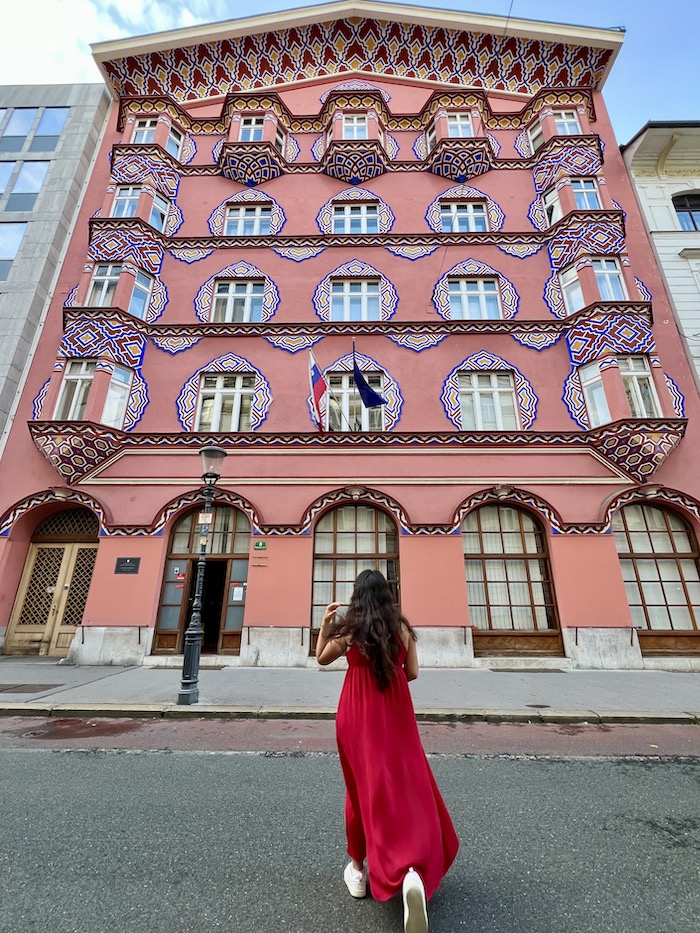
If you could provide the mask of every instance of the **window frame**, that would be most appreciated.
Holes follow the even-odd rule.
[[[260,323],[262,319],[265,279],[252,278],[250,279],[219,279],[215,281],[214,286],[212,305],[212,323],[228,324],[233,323]],[[236,319],[236,304],[242,297],[243,301],[242,313],[239,320]],[[219,311],[223,304],[226,312],[220,316]],[[220,292],[225,286],[227,294]]]
[[[165,229],[169,212],[171,207],[171,201],[159,193],[155,193],[149,215],[149,225],[162,234]]]
[[[142,117],[135,120],[131,143],[135,145],[153,145],[158,122],[158,118]],[[136,139],[139,134],[151,135],[151,138],[141,139]]]
[[[123,267],[123,263],[97,263],[94,268],[86,303],[86,307],[113,307],[115,294],[118,286]],[[99,301],[92,300],[97,296],[98,282],[100,283],[99,289],[100,297]],[[100,275],[100,269],[107,269],[106,273]],[[108,301],[103,300],[106,296]]]
[[[600,196],[600,190],[597,181],[593,178],[579,177],[569,179],[577,210],[602,210],[602,200]],[[589,203],[579,203],[579,195],[581,196],[580,200],[587,202],[591,199],[592,194],[596,202],[593,206]],[[586,191],[585,185],[593,186]],[[577,185],[582,186],[581,190],[577,190]]]
[[[165,147],[166,151],[174,158],[179,161],[183,143],[185,138],[185,133],[177,127],[171,125],[169,129],[168,136]],[[173,144],[172,150],[171,148],[171,144]]]
[[[369,139],[369,120],[367,112],[359,112],[355,113],[343,113],[342,117],[341,134],[341,139],[344,141],[365,140]],[[357,135],[360,129],[364,129],[364,134]]]
[[[110,216],[114,218],[129,218],[137,216],[138,207],[138,203],[142,190],[142,186],[140,185],[119,185],[115,190]],[[128,212],[122,209],[127,208]]]
[[[458,393],[460,412],[460,423],[462,431],[522,431],[522,423],[514,379],[514,373],[510,370],[464,370],[457,374]],[[491,398],[495,423],[493,427],[484,427],[484,412],[482,406],[482,396]],[[464,399],[467,395],[472,397],[472,409],[474,416],[475,427],[465,427],[465,410]],[[507,396],[512,404],[511,411],[507,413],[512,415],[513,424],[505,424],[502,400]],[[498,377],[508,376],[509,382],[508,387],[498,385]],[[489,377],[490,386],[479,386],[479,378]],[[472,384],[471,386],[463,384],[468,376]]]
[[[552,226],[564,216],[559,193],[555,185],[544,192],[541,198],[543,208],[548,226]]]
[[[592,266],[600,301],[628,301],[628,295],[625,281],[619,261],[614,257],[596,257],[591,259]],[[615,289],[612,283],[616,283],[619,287],[619,295],[614,295]],[[603,293],[608,291],[608,295]]]
[[[700,231],[700,192],[686,192],[688,193],[676,195],[672,197],[672,202],[677,221],[680,229],[686,232],[691,232]]]
[[[0,221],[0,283],[7,281],[11,273],[12,266],[20,250],[25,232],[28,225],[27,222],[7,221]],[[5,232],[8,228],[13,228],[10,234],[7,238],[9,247],[12,247],[5,257],[2,253],[4,252]]]
[[[538,120],[527,128],[528,137],[533,154],[535,154],[545,143],[544,131],[541,122]]]
[[[439,202],[440,211],[441,233],[480,233],[489,231],[488,205],[485,201],[471,200],[454,201],[447,200]],[[448,213],[450,220],[449,230],[445,226],[445,221]],[[483,220],[483,229],[479,229],[478,220]],[[464,228],[459,224],[463,219],[466,223]]]
[[[126,415],[133,381],[134,373],[130,368],[115,364],[112,371],[102,412],[100,423],[116,429],[122,429]],[[110,412],[110,406],[114,407],[114,413]]]
[[[577,111],[574,109],[561,109],[553,112],[553,119],[557,136],[566,136],[581,135],[581,126]],[[568,128],[574,126],[573,132]],[[563,132],[561,128],[565,128]]]
[[[474,138],[474,128],[472,114],[468,112],[461,111],[447,114],[447,137],[453,139]],[[452,132],[453,127],[459,130],[467,128],[468,132]]]
[[[272,222],[272,204],[268,202],[262,202],[258,204],[229,204],[226,210],[224,226],[224,236],[265,236],[270,235]],[[247,222],[252,219],[253,232],[249,232],[244,229]],[[264,231],[260,229],[263,224],[263,220],[267,222],[268,229]],[[233,232],[230,228],[235,217],[236,232]]]
[[[577,313],[587,306],[576,267],[571,266],[562,270],[558,274],[560,287],[567,317]],[[577,295],[580,299],[580,306],[574,308],[572,300],[572,295]]]
[[[141,270],[137,270],[127,311],[134,317],[141,320],[145,320],[147,315],[153,290],[154,282],[154,278]],[[137,292],[144,297],[142,313],[136,313],[136,306],[134,298]],[[147,286],[143,280],[148,280]]]
[[[332,209],[332,234],[372,234],[379,233],[379,203],[375,201],[350,201],[334,203]],[[353,217],[359,217],[359,230],[351,230]],[[369,222],[373,220],[376,229],[368,230]],[[336,229],[341,218],[343,229]],[[370,210],[374,213],[369,214]]]
[[[578,368],[578,372],[590,427],[595,428],[612,421],[598,361],[593,361]]]
[[[209,433],[243,433],[251,430],[250,419],[253,395],[255,391],[255,374],[251,372],[234,373],[230,372],[214,372],[200,374],[194,432]],[[213,396],[213,408],[209,428],[202,428],[202,415],[205,403],[209,396]],[[228,429],[222,428],[222,407],[226,399],[232,399],[232,406],[230,414],[230,425]],[[215,379],[215,384],[209,387],[204,384],[207,379]],[[225,380],[233,380],[233,386],[225,386]],[[248,402],[247,406],[243,405],[245,398]],[[247,418],[247,426],[241,427],[245,422]]]
[[[244,142],[253,143],[262,142],[264,137],[264,127],[265,117],[258,115],[248,115],[241,118],[239,133],[239,142]]]
[[[450,320],[498,320],[503,319],[503,310],[499,282],[497,278],[482,276],[450,276],[447,281]],[[453,313],[457,298],[462,312],[460,316]],[[494,299],[498,314],[490,313],[494,306]],[[478,314],[469,313],[478,307]]]
[[[362,278],[347,278],[339,277],[330,279],[329,294],[329,322],[377,321],[381,320],[382,304],[381,279],[372,277]],[[359,295],[360,317],[354,316],[353,311],[353,304],[357,302]],[[374,312],[373,305],[376,298],[376,316],[371,316]],[[355,289],[359,285],[361,289]],[[376,285],[376,296],[374,289]]]
[[[662,411],[649,362],[648,357],[642,354],[631,354],[617,357],[618,366],[627,398],[633,418],[648,419],[654,419],[662,417]],[[648,408],[645,399],[645,393],[642,387],[645,383],[647,387],[647,401],[651,402],[652,407]],[[634,364],[640,360],[643,364],[642,368],[635,370]]]
[[[67,361],[63,374],[60,391],[54,409],[53,420],[62,421],[75,421],[84,420],[83,416],[85,411],[96,370],[97,361],[93,359],[73,359]],[[68,398],[71,386],[73,390]]]
[[[336,433],[367,432],[381,432],[386,431],[385,406],[379,406],[369,409],[365,407],[356,388],[353,373],[339,370],[335,371],[325,372],[324,377],[329,388],[327,404],[327,430]],[[363,376],[371,387],[380,395],[384,392],[384,374],[380,371],[363,371]],[[331,422],[331,414],[339,414],[335,427]]]
[[[19,160],[14,163],[15,169],[19,162],[19,168],[16,173],[11,187],[6,187],[7,199],[4,208],[5,212],[30,212],[34,209],[51,167],[51,162],[47,160]],[[18,190],[18,186],[27,186],[27,181],[22,179],[25,172],[30,175],[32,169],[37,166],[43,166],[43,174],[36,188],[27,188],[23,191]]]

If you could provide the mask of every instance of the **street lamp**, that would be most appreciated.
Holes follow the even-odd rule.
[[[210,528],[213,498],[216,484],[221,474],[221,465],[227,454],[225,450],[213,445],[201,449],[204,508],[199,517],[200,553],[197,565],[195,591],[189,623],[185,635],[184,653],[181,685],[177,701],[178,705],[191,705],[197,703],[199,699],[198,679],[203,629],[201,623],[202,596],[206,561],[206,550]]]

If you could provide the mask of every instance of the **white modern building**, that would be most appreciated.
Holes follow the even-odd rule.
[[[621,148],[660,266],[665,277],[669,294],[677,314],[679,328],[686,341],[697,375],[700,380],[700,121],[676,122],[654,122],[646,124],[631,141]]]
[[[56,275],[81,194],[103,128],[109,97],[101,84],[77,85],[32,85],[0,87],[0,449],[4,442],[15,402],[44,312],[52,295]]]

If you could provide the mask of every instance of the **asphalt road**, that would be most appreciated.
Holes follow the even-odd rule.
[[[399,902],[352,901],[340,878],[345,861],[342,816],[343,794],[338,759],[329,753],[130,750],[82,750],[36,745],[0,748],[0,932],[5,933],[164,933],[227,930],[238,933],[348,933],[358,931],[397,933],[402,929]],[[687,758],[583,758],[471,757],[449,755],[430,758],[462,842],[461,854],[431,903],[431,933],[662,933],[696,933],[700,914],[700,760]]]

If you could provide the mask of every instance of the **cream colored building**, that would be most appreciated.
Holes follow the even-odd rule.
[[[632,140],[621,148],[660,266],[665,277],[669,294],[677,314],[679,329],[684,337],[697,375],[700,380],[700,121],[678,122],[654,122],[646,124]]]

